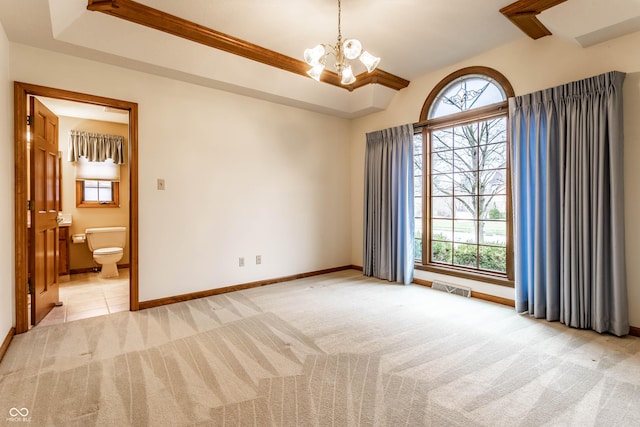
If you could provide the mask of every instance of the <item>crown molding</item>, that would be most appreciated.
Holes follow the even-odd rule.
[[[352,90],[369,84],[379,84],[395,90],[400,90],[406,87],[410,84],[410,81],[397,76],[377,68],[370,73],[364,72],[356,76],[356,81],[354,84],[347,87],[348,90]]]
[[[565,0],[520,0],[500,9],[500,12],[522,31],[534,40],[553,34],[537,19],[537,15],[545,10],[567,1]]]
[[[96,11],[154,29],[258,62],[309,78],[307,74],[308,66],[305,62],[209,28],[136,2],[131,0],[88,0],[87,10]],[[336,73],[325,70],[322,75],[321,81],[350,91],[369,84],[379,84],[395,90],[403,89],[409,85],[409,81],[382,70],[377,69],[370,73],[363,73],[357,76],[357,81],[353,85],[345,86],[340,83],[340,78]]]

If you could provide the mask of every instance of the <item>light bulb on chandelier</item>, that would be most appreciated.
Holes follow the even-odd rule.
[[[341,79],[341,84],[348,85],[354,83],[356,79],[351,66],[347,60],[359,59],[366,68],[368,72],[372,72],[379,64],[380,58],[362,50],[362,45],[360,41],[356,39],[347,39],[343,43],[341,33],[341,1],[338,0],[338,36],[336,45],[320,44],[304,51],[304,61],[312,67],[307,73],[310,77],[319,82],[326,65],[326,58],[330,55],[335,56],[335,68]]]

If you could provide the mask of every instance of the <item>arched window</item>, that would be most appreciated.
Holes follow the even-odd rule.
[[[493,69],[482,67],[470,67],[455,72],[443,79],[431,92],[424,104],[414,138],[415,213],[416,229],[415,238],[416,268],[500,284],[512,285],[512,248],[511,197],[509,173],[509,143],[507,98],[514,96],[513,89],[504,76]]]

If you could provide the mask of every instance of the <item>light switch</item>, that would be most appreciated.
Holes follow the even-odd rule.
[[[160,190],[165,190],[165,181],[166,180],[158,178],[160,179],[157,179],[157,189]]]

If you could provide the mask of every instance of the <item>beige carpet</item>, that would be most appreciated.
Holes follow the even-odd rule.
[[[640,426],[640,338],[618,338],[589,331],[581,331],[515,314],[514,309],[415,286],[404,287],[366,278],[354,270],[337,273],[166,306],[134,313],[126,312],[37,329],[16,337],[0,366],[0,421],[7,425],[56,426],[285,426],[448,426]]]

